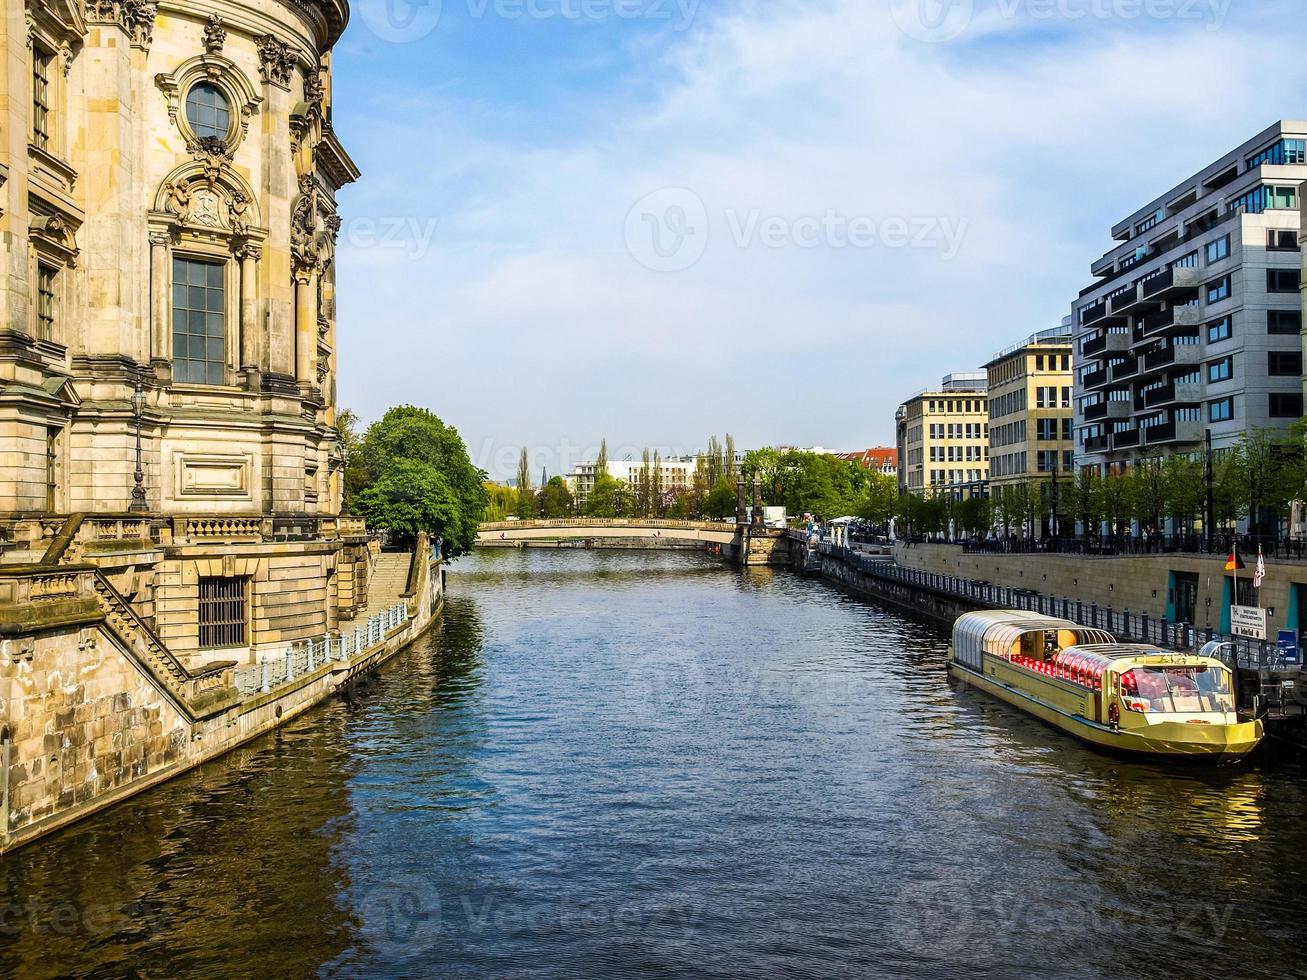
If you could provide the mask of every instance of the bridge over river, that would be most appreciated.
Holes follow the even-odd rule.
[[[623,541],[646,542],[650,545],[684,543],[739,547],[742,534],[749,530],[747,526],[732,521],[691,521],[659,519],[546,519],[485,523],[480,526],[476,544],[481,547],[544,546],[565,542],[592,541],[597,543]]]

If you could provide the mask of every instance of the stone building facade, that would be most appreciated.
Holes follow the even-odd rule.
[[[908,399],[896,412],[896,441],[900,492],[922,496],[947,495],[959,499],[988,496],[989,463],[989,407],[987,391],[987,376],[983,373],[959,373],[946,376],[938,388],[921,392]]]
[[[349,18],[345,0],[214,0],[201,4],[146,0],[18,0],[5,5],[0,31],[0,256],[0,562],[94,560],[173,651],[186,662],[253,658],[258,646],[324,634],[366,604],[367,548],[360,523],[340,520],[342,449],[334,428],[336,371],[335,271],[336,193],[359,176],[331,125],[331,50]]]
[[[440,612],[445,576],[424,535],[412,554],[383,554],[360,520],[341,514],[342,446],[335,429],[337,192],[359,175],[331,126],[331,52],[349,17],[345,0],[6,0],[0,25],[0,673],[0,853],[203,762],[297,715],[414,640]]]

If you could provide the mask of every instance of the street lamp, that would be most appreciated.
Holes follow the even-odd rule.
[[[141,439],[141,422],[146,403],[146,397],[139,378],[131,398],[131,404],[135,427],[135,459],[134,484],[131,495],[132,499],[128,510],[132,513],[143,513],[147,511],[146,494],[143,484],[143,474]]]

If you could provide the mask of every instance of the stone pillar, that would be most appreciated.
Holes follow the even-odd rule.
[[[746,491],[746,484],[742,479],[737,482],[737,514],[736,516],[737,524],[742,524],[746,523],[747,500]]]
[[[295,348],[295,376],[301,387],[316,385],[315,361],[317,348],[317,272],[312,269],[299,269],[295,274],[296,292]]]
[[[752,526],[756,528],[761,528],[763,524],[763,511],[761,478],[759,474],[755,474],[753,484],[753,499]]]
[[[171,299],[171,268],[170,237],[167,232],[151,232],[149,236],[150,248],[150,363],[157,377],[165,381],[170,380],[172,355],[170,321]]]
[[[262,354],[262,331],[259,322],[258,262],[261,250],[258,245],[247,243],[241,245],[236,253],[240,263],[240,370],[245,374],[248,388],[258,390],[261,371],[264,365]]]

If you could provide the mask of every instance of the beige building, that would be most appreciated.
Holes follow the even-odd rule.
[[[357,523],[339,524],[342,453],[334,429],[336,370],[335,274],[336,192],[359,175],[331,126],[330,51],[349,17],[344,1],[218,0],[200,5],[140,0],[16,0],[6,3],[0,29],[0,130],[0,435],[0,541],[6,562],[36,561],[55,552],[88,557],[112,550],[114,581],[173,651],[185,659],[248,657],[262,644],[322,634],[366,601],[365,583],[352,566],[366,550]]]
[[[336,192],[359,175],[331,128],[330,52],[349,16],[344,0],[207,0],[202,4],[147,0],[6,0],[0,25],[0,569],[0,853],[177,774],[289,720],[396,652],[430,624],[443,599],[443,573],[423,534],[412,554],[381,554],[360,520],[340,515],[341,448],[334,429],[336,369],[335,276]]]
[[[983,372],[946,375],[938,389],[918,393],[900,407],[896,416],[899,485],[901,491],[922,495],[949,494],[961,499],[987,495],[989,474],[987,377]]]
[[[991,494],[996,497],[1014,485],[1034,481],[1051,481],[1055,475],[1070,477],[1074,471],[1072,337],[1070,323],[1036,334],[1000,353],[987,364],[989,411],[989,474]]]

